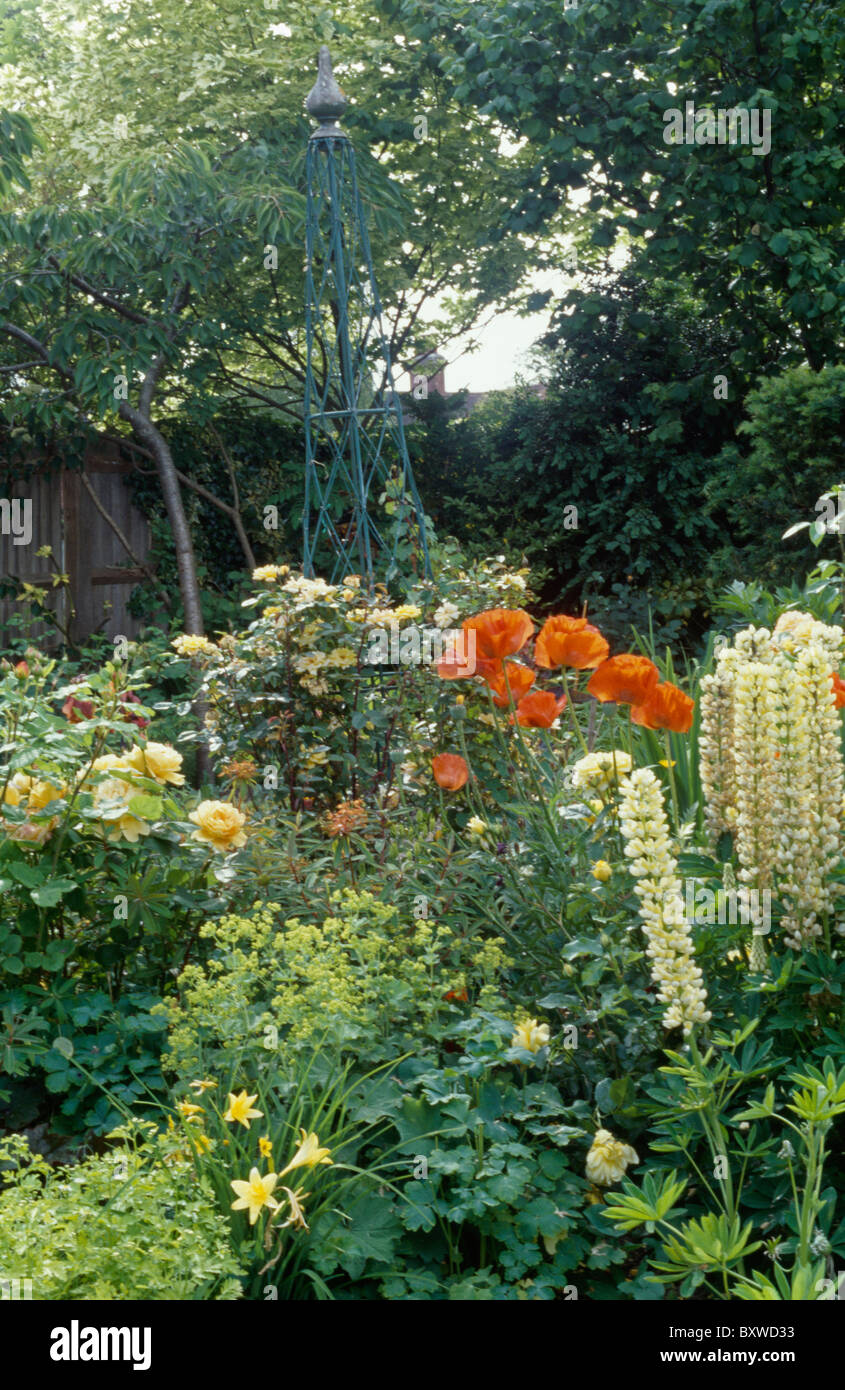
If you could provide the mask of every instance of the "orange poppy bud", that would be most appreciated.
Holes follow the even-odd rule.
[[[494,696],[494,703],[502,709],[510,704],[508,686],[510,690],[510,698],[517,704],[536,680],[535,673],[521,663],[511,662],[507,663],[507,684],[504,663],[499,662],[495,673],[486,676],[487,682]]]
[[[474,631],[478,656],[489,659],[500,659],[514,655],[522,649],[533,634],[534,626],[530,616],[522,610],[490,609],[466,620],[461,624],[464,632]]]
[[[587,691],[601,702],[611,701],[631,705],[642,705],[659,682],[659,674],[655,664],[645,657],[628,653],[607,659],[597,668],[587,684]]]
[[[550,691],[532,691],[520,700],[514,715],[511,715],[511,722],[515,720],[520,727],[549,728],[565,707],[566,703],[566,695],[557,697]]]
[[[465,760],[459,755],[444,753],[434,757],[432,761],[432,769],[435,780],[440,787],[449,791],[458,791],[466,784],[469,774],[469,769]]]
[[[838,708],[845,706],[845,683],[840,678],[836,672],[831,674],[832,687],[835,697],[835,707]]]
[[[537,665],[546,668],[569,666],[578,670],[598,667],[609,655],[609,645],[599,631],[584,618],[575,618],[565,615],[555,615],[548,619],[541,630],[535,646],[535,661]]]
[[[632,708],[631,717],[633,722],[651,729],[664,729],[680,733],[688,733],[691,727],[694,711],[694,701],[677,687],[670,683],[658,684],[643,703]]]

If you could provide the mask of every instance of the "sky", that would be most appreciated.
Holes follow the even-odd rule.
[[[471,334],[448,345],[443,354],[446,358],[445,383],[448,393],[463,390],[478,392],[504,389],[514,385],[518,375],[529,381],[538,380],[538,372],[529,359],[532,347],[548,326],[555,299],[559,299],[572,282],[572,277],[562,273],[549,272],[533,275],[530,287],[539,290],[551,290],[554,298],[545,310],[524,317],[512,312],[500,312]],[[400,391],[409,389],[410,382],[407,374],[397,375],[395,384]],[[479,345],[473,353],[467,350],[472,338]]]
[[[546,329],[556,303],[579,278],[562,270],[535,272],[529,279],[530,290],[552,291],[552,298],[547,308],[540,312],[525,316],[510,312],[502,312],[469,335],[450,344],[443,354],[447,359],[445,382],[447,393],[465,389],[475,392],[505,389],[514,385],[518,375],[529,381],[538,380],[538,371],[529,361],[531,348]],[[567,201],[574,209],[589,201],[589,190],[585,188],[567,192]],[[396,386],[399,391],[411,388],[408,373],[396,378]],[[503,134],[501,144],[503,154],[508,154],[518,147]],[[428,313],[423,312],[422,319],[436,317],[440,303],[436,299]],[[478,343],[477,349],[470,353],[467,348],[472,338]],[[614,253],[614,263],[622,264],[624,254],[619,260]]]

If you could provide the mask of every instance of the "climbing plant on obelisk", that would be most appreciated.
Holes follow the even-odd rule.
[[[428,575],[429,565],[424,516],[410,464],[371,255],[368,233],[357,181],[353,145],[338,123],[348,103],[333,77],[328,47],[320,48],[317,81],[305,101],[307,112],[319,122],[307,147],[306,288],[306,371],[304,413],[306,460],[303,567],[305,575],[314,576],[316,558],[329,553],[332,580],[354,572],[371,589],[377,579],[387,581],[411,563]]]

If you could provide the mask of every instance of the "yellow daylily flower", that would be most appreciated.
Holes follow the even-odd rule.
[[[177,1106],[178,1113],[185,1119],[187,1123],[197,1123],[196,1117],[204,1113],[203,1108],[187,1101],[180,1101]]]
[[[323,1164],[331,1164],[332,1160],[330,1156],[331,1151],[329,1147],[320,1148],[318,1135],[314,1132],[308,1134],[305,1128],[300,1128],[301,1140],[300,1145],[289,1164],[282,1170],[281,1177],[297,1167],[304,1166],[311,1167]]]
[[[249,1209],[249,1225],[254,1225],[262,1209],[266,1206],[273,1210],[278,1210],[279,1204],[272,1196],[277,1180],[277,1175],[272,1173],[262,1176],[257,1168],[252,1167],[248,1180],[231,1180],[230,1185],[237,1195],[237,1200],[230,1205],[232,1210]]]
[[[259,1150],[262,1157],[268,1158],[272,1158],[272,1143],[268,1136],[262,1136],[259,1140]]]
[[[196,1079],[189,1083],[191,1089],[198,1095],[202,1095],[205,1091],[216,1087],[217,1083],[215,1080],[203,1079],[204,1080]]]
[[[228,1108],[223,1117],[226,1122],[238,1122],[248,1129],[251,1119],[263,1117],[263,1112],[252,1107],[257,1098],[257,1093],[250,1096],[243,1089],[237,1096],[232,1093],[228,1094]]]

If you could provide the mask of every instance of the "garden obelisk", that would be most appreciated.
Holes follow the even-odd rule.
[[[306,288],[306,368],[304,418],[306,460],[303,565],[305,575],[313,576],[317,567],[330,570],[333,580],[355,571],[368,588],[404,569],[429,574],[424,516],[409,461],[400,403],[394,388],[390,355],[374,273],[367,227],[357,181],[353,144],[338,123],[348,103],[333,76],[328,47],[320,48],[318,77],[304,105],[318,123],[307,147]]]

